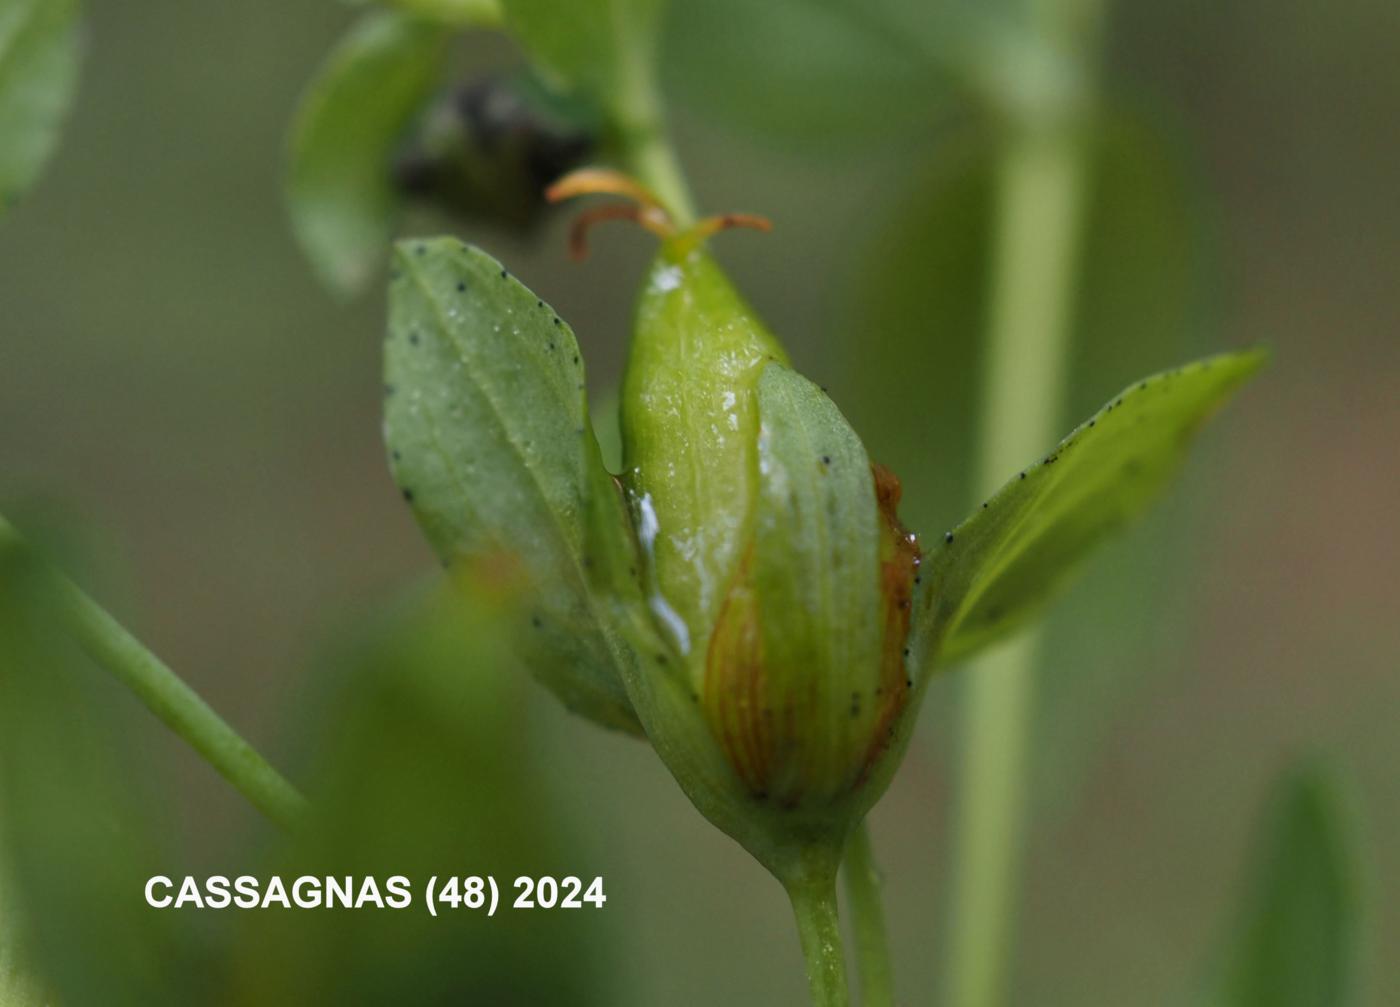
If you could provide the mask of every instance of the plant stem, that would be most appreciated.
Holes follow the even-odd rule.
[[[674,148],[663,127],[657,124],[648,124],[631,131],[625,146],[630,171],[659,198],[670,211],[677,225],[683,227],[694,221],[696,214],[693,201]]]
[[[1065,124],[1040,128],[1025,123],[1013,132],[1001,157],[996,185],[996,225],[987,356],[983,380],[981,436],[976,479],[980,499],[1047,444],[1061,412],[1068,351],[1068,325],[1076,276],[1085,167],[1078,131]],[[967,669],[962,758],[958,782],[948,1003],[953,1007],[991,1007],[1003,1000],[1008,969],[1012,896],[1019,870],[1035,668],[1040,634],[1032,629]]]
[[[839,929],[834,871],[801,878],[786,885],[795,916],[807,969],[812,1007],[849,1007],[849,995],[843,946]]]
[[[675,223],[682,228],[693,222],[696,216],[694,201],[666,127],[661,93],[657,77],[659,24],[655,22],[640,25],[629,23],[624,30],[618,27],[620,62],[618,87],[611,104],[617,140],[626,169],[657,196],[670,213]]]
[[[45,569],[57,613],[86,654],[134,692],[144,705],[172,730],[201,754],[211,765],[273,822],[289,830],[305,817],[306,800],[179,677],[70,580],[54,569]],[[0,517],[0,549],[22,547],[22,538]]]
[[[894,998],[892,970],[880,888],[882,883],[875,861],[867,823],[863,821],[857,828],[849,841],[843,865],[846,888],[856,942],[856,952],[862,1007],[891,1007]]]

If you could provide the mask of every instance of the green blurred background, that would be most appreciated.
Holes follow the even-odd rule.
[[[1035,822],[1028,849],[1013,1000],[1037,1005],[1164,1003],[1198,979],[1229,923],[1268,783],[1298,755],[1326,754],[1351,780],[1367,877],[1365,1003],[1400,1003],[1400,867],[1400,736],[1399,465],[1400,335],[1400,8],[1387,0],[1122,3],[1110,9],[1073,361],[1070,424],[1135,377],[1212,349],[1264,340],[1275,348],[1273,367],[1223,416],[1168,502],[1100,560],[1055,613],[1040,687],[1034,774]],[[302,84],[355,13],[338,3],[90,2],[82,88],[59,153],[36,191],[0,225],[0,495],[11,515],[60,514],[86,528],[98,596],[294,778],[308,765],[328,686],[317,667],[353,618],[422,579],[434,564],[385,470],[379,436],[381,295],[340,306],[317,285],[291,238],[279,193],[285,131]],[[984,295],[991,132],[951,89],[911,85],[900,37],[939,39],[942,7],[887,0],[877,14],[891,31],[864,31],[824,3],[676,4],[667,34],[665,81],[682,158],[704,208],[767,213],[775,232],[720,237],[718,252],[807,373],[830,388],[876,456],[905,478],[907,523],[937,534],[964,511]],[[801,1003],[802,964],[782,893],[738,847],[703,822],[643,746],[573,719],[531,689],[551,783],[577,820],[578,846],[557,873],[603,874],[620,981],[635,1003]],[[938,984],[959,676],[954,672],[931,689],[918,741],[874,817],[902,1000],[929,1003]],[[589,263],[568,262],[562,217],[528,239],[489,229],[470,231],[573,323],[598,392],[615,383],[648,237],[622,229],[598,233]],[[169,874],[253,871],[272,838],[232,790],[147,716],[132,708],[122,721],[158,803]],[[482,37],[465,46],[470,65],[509,65],[510,47]]]

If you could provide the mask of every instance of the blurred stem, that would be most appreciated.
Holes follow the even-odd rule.
[[[812,1007],[849,1007],[849,995],[843,946],[839,929],[834,871],[824,871],[800,878],[786,885],[792,903],[807,969]]]
[[[627,170],[655,194],[670,212],[676,224],[683,228],[696,219],[694,201],[666,127],[661,93],[657,77],[659,24],[654,22],[643,25],[629,23],[621,33],[618,89],[611,103],[622,159]]]
[[[996,186],[996,219],[976,484],[981,498],[1050,442],[1062,410],[1086,168],[1080,131],[1068,122],[1041,126],[1026,121],[1014,127],[1000,156]],[[1027,749],[1032,722],[1034,674],[1041,639],[1034,629],[975,663],[965,674],[965,704],[957,798],[948,1001],[949,1007],[993,1007],[1003,1001],[1010,960],[1012,904],[1019,873],[1026,811]]]
[[[85,653],[135,693],[142,703],[173,731],[201,754],[211,765],[273,822],[289,830],[303,818],[307,807],[303,797],[179,677],[70,580],[54,569],[44,568],[56,611]],[[0,550],[23,547],[23,540],[4,518],[0,517]]]
[[[677,225],[683,228],[695,220],[696,214],[693,201],[674,148],[663,127],[657,124],[631,130],[624,144],[630,172],[653,192],[670,212]]]
[[[847,847],[843,868],[855,939],[862,1007],[890,1007],[893,1003],[893,977],[881,893],[881,878],[875,861],[867,823],[863,821],[854,832]]]

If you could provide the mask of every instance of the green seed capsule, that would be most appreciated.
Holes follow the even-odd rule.
[[[652,607],[681,654],[703,649],[748,536],[753,501],[757,491],[758,381],[769,362],[787,363],[787,356],[702,247],[678,251],[667,245],[653,264],[638,305],[634,336],[622,392],[624,476],[654,576]]]
[[[859,439],[826,393],[792,370],[784,351],[696,240],[683,234],[664,243],[642,290],[622,395],[623,479],[642,557],[644,604],[680,661],[645,670],[677,688],[647,690],[651,695],[687,695],[689,702],[660,719],[637,707],[644,722],[684,723],[682,743],[649,732],[675,772],[700,807],[780,874],[788,873],[784,850],[813,845],[839,848],[840,838],[878,796],[890,774],[877,772],[898,739],[910,692],[904,658],[917,547],[895,518],[898,482],[871,464]],[[712,760],[724,764],[724,781],[715,781]]]

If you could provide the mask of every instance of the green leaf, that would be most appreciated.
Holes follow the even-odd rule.
[[[287,181],[287,202],[297,238],[324,282],[341,296],[361,290],[378,268],[390,239],[399,202],[392,185],[391,165],[394,148],[441,76],[450,31],[438,24],[394,12],[375,12],[360,19],[327,58],[301,99],[291,135]]]
[[[507,24],[540,69],[555,77],[558,83],[587,91],[614,104],[629,97],[641,79],[646,79],[651,72],[656,29],[664,0],[502,0]]]
[[[9,0],[0,7],[0,213],[18,199],[32,184],[57,144],[60,128],[76,88],[80,50],[77,0]]]
[[[592,480],[612,481],[603,469],[589,421],[582,359],[573,333],[551,309],[484,252],[450,239],[400,242],[396,247],[385,355],[386,383],[385,430],[394,476],[430,543],[445,562],[510,557],[518,560],[533,586],[534,605],[525,633],[533,670],[569,707],[607,725],[638,730],[617,667],[615,644],[587,586],[593,559],[585,553],[586,500]]]
[[[1222,974],[1219,991],[1210,1002],[1221,1007],[1341,1007],[1354,1001],[1356,989],[1358,902],[1352,842],[1338,794],[1330,777],[1316,768],[1296,770],[1280,784],[1269,822],[1256,851],[1255,871]]]
[[[924,653],[948,664],[998,639],[1037,613],[1096,544],[1140,514],[1165,486],[1185,458],[1193,434],[1266,359],[1262,350],[1209,357],[1177,370],[1161,373],[1129,387],[1042,458],[1014,477],[969,518],[927,550],[921,578],[925,585],[917,625]]]

